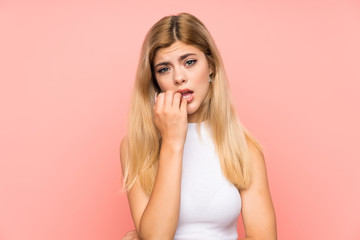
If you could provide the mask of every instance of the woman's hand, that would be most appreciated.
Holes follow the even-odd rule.
[[[154,107],[154,119],[155,125],[159,131],[161,135],[163,141],[169,142],[171,144],[180,144],[184,145],[186,136],[187,128],[187,100],[182,97],[181,93],[175,92],[169,90],[164,93],[160,93],[157,97]]]
[[[136,230],[132,230],[132,231],[127,232],[123,238],[121,239],[124,240],[140,240],[140,238],[139,238],[137,233]]]

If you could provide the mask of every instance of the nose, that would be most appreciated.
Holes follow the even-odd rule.
[[[179,85],[187,82],[187,77],[185,71],[183,69],[179,69],[179,68],[174,71],[174,81],[175,85]]]

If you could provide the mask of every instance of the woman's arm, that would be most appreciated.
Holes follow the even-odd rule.
[[[181,100],[181,94],[168,91],[159,95],[154,109],[155,123],[162,137],[162,141],[159,160],[158,170],[153,189],[150,198],[145,194],[138,181],[128,193],[128,199],[135,226],[140,238],[145,240],[150,239],[154,239],[158,240],[165,239],[173,239],[177,228],[179,213],[183,149],[185,141],[187,126],[186,99]],[[125,159],[126,153],[125,141],[123,140],[121,144],[121,159]],[[121,160],[123,170],[125,166],[124,160]]]
[[[254,147],[250,145],[250,151],[254,169],[253,180],[249,188],[240,192],[242,199],[242,216],[245,230],[246,238],[241,240],[277,240],[276,218],[274,209],[269,189],[266,170],[266,167],[263,155]]]

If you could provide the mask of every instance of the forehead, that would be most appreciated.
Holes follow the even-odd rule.
[[[204,53],[196,47],[191,45],[185,44],[179,41],[177,41],[170,46],[166,48],[160,48],[157,52],[154,59],[154,64],[155,64],[160,61],[165,60],[169,60],[173,59],[175,60],[180,56],[189,53],[194,53],[198,55],[200,55]]]

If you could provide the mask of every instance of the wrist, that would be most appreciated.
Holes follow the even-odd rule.
[[[166,139],[162,139],[161,145],[161,149],[168,149],[166,150],[170,151],[175,154],[178,153],[183,153],[184,146],[184,142],[182,141],[172,139],[164,138]]]

